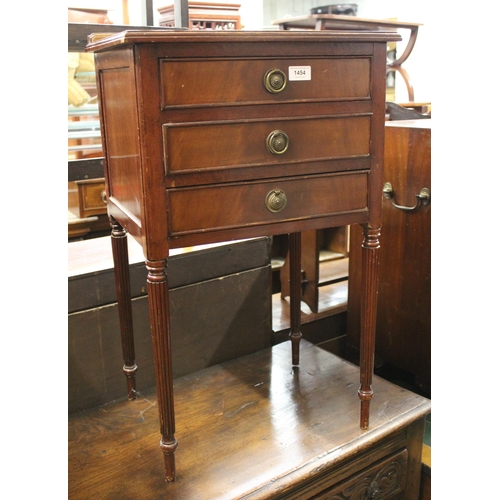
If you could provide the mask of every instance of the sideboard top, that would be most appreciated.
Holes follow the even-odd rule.
[[[329,42],[379,42],[400,41],[401,37],[396,31],[362,30],[340,30],[322,31],[308,30],[286,31],[246,31],[242,30],[234,31],[198,31],[182,29],[169,29],[164,31],[160,30],[155,31],[127,30],[117,33],[96,33],[89,35],[86,51],[97,51],[121,45],[147,43],[178,43],[211,42],[247,43],[258,42],[316,42],[320,41]]]

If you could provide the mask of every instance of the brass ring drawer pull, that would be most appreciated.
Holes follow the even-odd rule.
[[[289,138],[286,133],[280,130],[275,130],[269,134],[266,140],[267,149],[274,154],[281,154],[285,153],[288,148],[289,144]]]
[[[390,182],[386,182],[383,187],[383,194],[386,199],[389,199],[394,207],[400,210],[408,212],[412,211],[416,209],[421,205],[426,206],[430,204],[430,191],[424,187],[419,194],[416,194],[417,201],[415,205],[412,207],[397,205],[394,200],[394,191],[392,186]]]
[[[106,192],[105,190],[102,190],[100,194],[100,195],[102,202],[106,204],[107,203],[107,199]]]
[[[267,208],[270,212],[277,213],[283,210],[287,203],[287,198],[285,192],[280,189],[276,189],[278,190],[273,190],[268,193],[266,197],[265,202]]]
[[[264,85],[266,89],[271,93],[278,93],[282,91],[286,87],[287,79],[285,73],[278,69],[272,69],[267,71],[264,77]]]

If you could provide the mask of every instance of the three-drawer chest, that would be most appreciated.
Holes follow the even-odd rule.
[[[360,386],[360,429],[369,429],[369,408],[371,399],[377,287],[377,267],[381,213],[385,107],[386,43],[401,39],[396,32],[368,31],[308,32],[199,32],[184,30],[159,31],[127,31],[106,37],[94,35],[88,47],[95,55],[105,168],[107,204],[111,225],[125,370],[130,398],[135,398],[135,362],[127,262],[126,237],[128,233],[142,245],[148,273],[147,281],[157,389],[161,439],[167,481],[174,481],[176,440],[170,328],[168,286],[168,250],[188,246],[285,233],[290,235],[291,368],[299,366],[300,322],[300,236],[302,231],[359,223],[363,229]]]

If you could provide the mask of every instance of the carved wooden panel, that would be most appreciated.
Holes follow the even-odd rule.
[[[404,450],[386,459],[379,461],[373,466],[331,490],[316,497],[319,500],[385,500],[402,491],[405,486],[406,472],[408,457],[408,450]]]

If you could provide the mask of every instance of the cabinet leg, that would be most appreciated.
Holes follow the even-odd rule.
[[[307,230],[301,232],[301,300],[307,304],[313,313],[318,313],[319,291],[319,234],[318,230]],[[288,251],[284,263],[280,270],[281,300],[290,296],[290,256]]]
[[[173,389],[172,358],[170,332],[169,301],[168,283],[166,271],[166,259],[158,261],[152,261],[146,260],[146,266],[148,270],[148,295],[152,340],[155,363],[155,369],[161,438],[160,447],[164,455],[165,477],[167,482],[175,482],[175,451],[177,447],[177,441],[175,437],[175,423]]]
[[[290,323],[291,327],[290,336],[292,347],[292,365],[299,365],[299,347],[302,334],[300,330],[301,324],[301,236],[301,232],[289,234],[290,277]]]
[[[135,375],[137,370],[137,366],[135,362],[135,353],[132,314],[129,263],[127,241],[127,235],[125,229],[118,224],[114,218],[110,217],[111,230],[111,238],[114,266],[117,300],[123,357],[124,361],[123,371],[127,381],[128,397],[131,401],[136,398],[136,384]]]
[[[380,227],[374,227],[366,224],[362,225],[364,238],[362,245],[362,272],[361,313],[360,352],[360,386],[358,393],[361,402],[360,427],[365,430],[369,425],[369,419],[370,401],[373,395],[372,384],[374,365],[377,297],[379,245]]]

